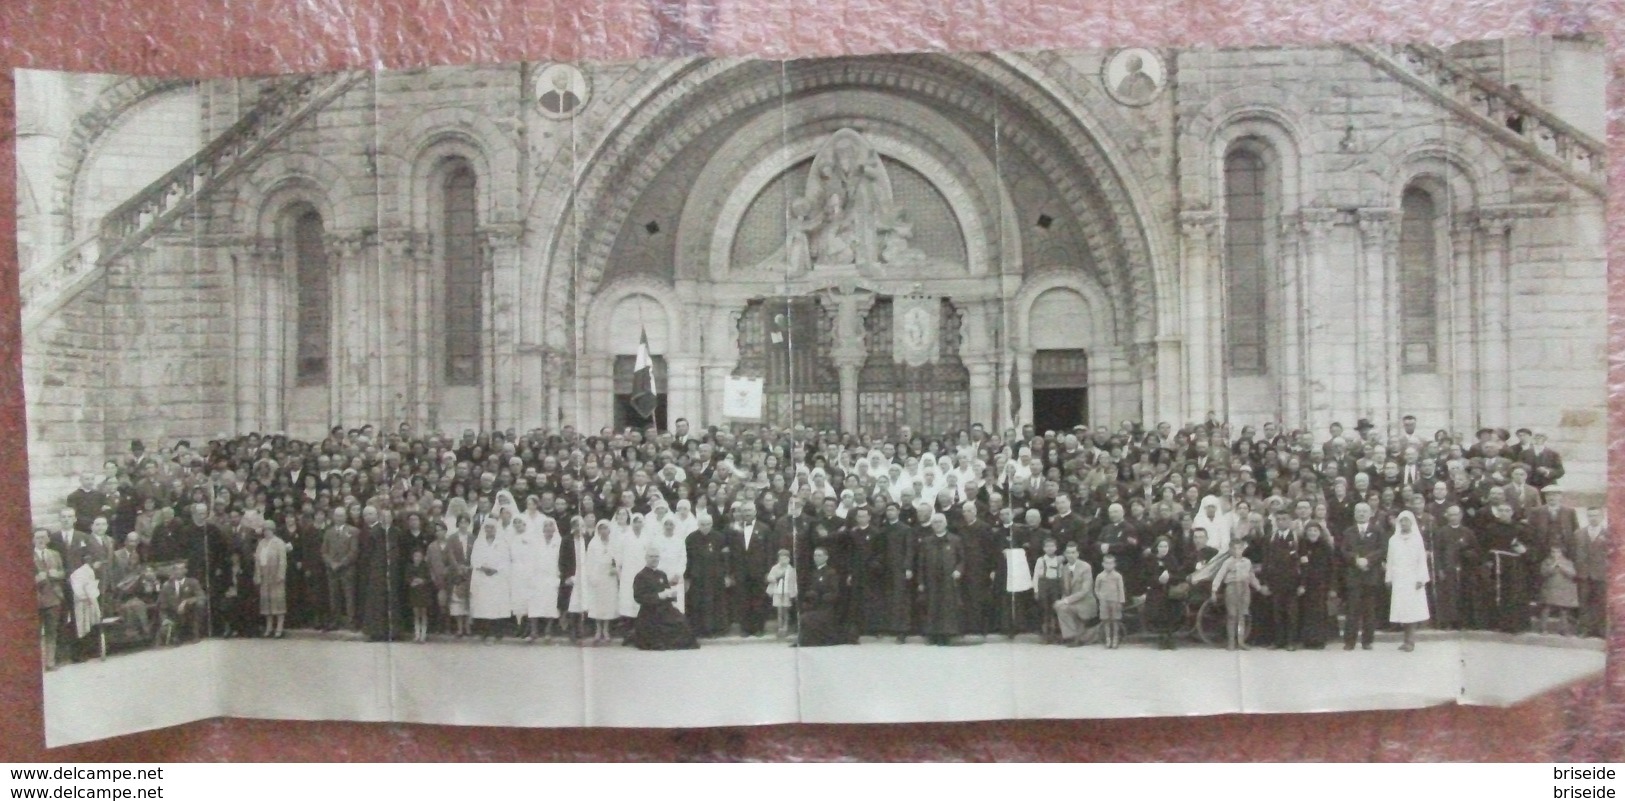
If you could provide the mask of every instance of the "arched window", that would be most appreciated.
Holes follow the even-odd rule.
[[[1229,370],[1236,374],[1256,375],[1266,372],[1266,300],[1267,296],[1266,267],[1267,240],[1265,223],[1268,210],[1266,165],[1259,153],[1239,147],[1225,157],[1225,332]]]
[[[292,214],[292,251],[295,260],[296,290],[296,382],[298,386],[320,386],[328,383],[331,319],[330,278],[322,217],[314,210],[306,207]]]
[[[458,386],[477,385],[480,379],[481,345],[481,273],[476,235],[476,179],[473,169],[465,162],[458,162],[444,173],[441,230],[443,241],[444,290],[443,299],[444,323],[444,380],[447,385]]]
[[[1406,372],[1433,372],[1437,365],[1437,208],[1432,194],[1420,187],[1410,186],[1402,195],[1398,263],[1400,314],[1400,330],[1403,353],[1403,367]]]

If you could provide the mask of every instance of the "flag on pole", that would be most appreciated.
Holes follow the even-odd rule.
[[[1008,385],[1008,389],[1010,400],[1010,418],[1012,427],[1018,426],[1020,419],[1021,402],[1020,385],[1016,360],[1012,359]]]
[[[651,419],[656,411],[658,393],[646,330],[640,329],[640,343],[637,352],[630,400],[634,410],[644,419]]]

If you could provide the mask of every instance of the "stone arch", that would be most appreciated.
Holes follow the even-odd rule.
[[[990,221],[984,221],[982,212],[964,189],[962,176],[919,147],[888,136],[872,134],[866,137],[881,154],[894,158],[923,174],[945,198],[954,214],[964,241],[969,275],[983,275],[990,262],[989,228],[996,235],[1001,230],[1012,229],[1016,223],[1005,214],[996,228]],[[715,220],[709,263],[714,266],[729,263],[735,239],[747,210],[769,183],[791,167],[813,156],[821,143],[808,139],[784,146],[769,160],[757,165],[727,196]],[[1008,211],[1010,204],[1000,204]],[[712,275],[715,280],[726,276]]]
[[[66,237],[58,246],[66,245],[81,222],[74,217],[81,173],[102,137],[116,128],[124,115],[158,96],[179,89],[197,90],[198,81],[190,79],[176,79],[152,77],[126,77],[101,92],[91,107],[76,119],[58,158],[55,184],[60,194],[55,204],[65,215],[60,235]]]
[[[592,354],[609,354],[608,346],[612,339],[610,329],[615,323],[613,312],[621,302],[634,297],[644,297],[659,306],[664,314],[666,326],[662,334],[666,352],[678,352],[687,350],[682,334],[681,311],[675,302],[671,287],[661,282],[642,277],[630,277],[619,280],[597,292],[583,316],[586,352]]]
[[[1156,273],[1172,269],[1151,259],[1147,230],[1150,219],[1122,184],[1123,170],[1116,169],[1099,149],[1104,137],[1081,116],[1082,111],[1062,104],[1057,93],[1034,87],[1017,65],[978,57],[923,56],[882,61],[855,59],[807,76],[788,89],[814,91],[841,85],[883,86],[906,95],[927,96],[973,113],[990,113],[987,91],[1006,92],[1026,104],[1038,125],[1031,131],[1012,130],[1010,138],[1060,184],[1059,192],[1082,224],[1094,226],[1089,240],[1099,262],[1116,268],[1111,281],[1136,313],[1126,316],[1136,337],[1149,341],[1158,322],[1158,295]],[[734,113],[784,96],[784,77],[777,69],[755,77],[744,64],[737,80],[718,80],[728,69],[707,63],[685,76],[668,102],[653,94],[646,107],[633,111],[588,164],[582,179],[560,214],[568,219],[588,212],[603,230],[587,236],[575,269],[554,269],[527,292],[527,306],[547,309],[539,322],[545,329],[527,331],[527,340],[569,349],[579,340],[561,324],[575,317],[566,310],[597,283],[613,235],[601,231],[618,231],[635,197],[684,142]],[[548,263],[558,262],[561,237],[556,233],[549,244]],[[1078,163],[1083,163],[1094,186],[1076,179]],[[672,136],[650,135],[654,129],[671,130]],[[616,156],[637,152],[636,161]],[[567,220],[559,220],[556,231],[564,231]],[[1161,282],[1172,287],[1171,276]]]
[[[1382,144],[1383,162],[1392,165],[1381,178],[1382,207],[1397,209],[1404,189],[1419,180],[1445,192],[1446,214],[1466,213],[1486,203],[1486,198],[1505,198],[1511,196],[1507,172],[1498,155],[1475,137],[1465,136],[1442,138],[1437,126],[1415,126],[1392,136]]]
[[[1223,159],[1236,139],[1250,138],[1269,144],[1279,158],[1283,209],[1291,210],[1302,205],[1302,160],[1313,154],[1310,135],[1297,121],[1309,118],[1300,102],[1290,94],[1274,86],[1260,85],[1241,88],[1215,97],[1198,113],[1187,120],[1181,135],[1181,151],[1210,154],[1208,169],[1182,173],[1181,189],[1186,208],[1220,208],[1223,194]]]
[[[1114,128],[1090,109],[1077,101],[1075,92],[1070,92],[1050,78],[1048,72],[1032,63],[1033,56],[1011,53],[980,56],[1003,65],[1034,86],[1056,107],[1064,111],[1067,121],[1082,128],[1094,147],[1094,151],[1084,151],[1084,157],[1089,166],[1115,179],[1104,183],[1113,208],[1130,210],[1138,229],[1127,236],[1134,262],[1129,269],[1149,274],[1151,280],[1145,289],[1152,297],[1136,303],[1132,323],[1134,341],[1149,342],[1153,337],[1177,333],[1179,316],[1176,243],[1169,241],[1152,208],[1153,187],[1166,180],[1163,176],[1144,174],[1136,169],[1136,161],[1125,154],[1120,143],[1106,133]]]
[[[1019,271],[1020,242],[1011,205],[992,161],[983,156],[970,136],[952,125],[939,112],[913,100],[886,95],[864,86],[800,99],[786,108],[782,116],[764,115],[741,126],[709,160],[701,174],[712,175],[723,192],[695,192],[684,206],[678,232],[679,278],[696,277],[702,265],[726,264],[739,225],[750,205],[777,176],[815,152],[815,144],[842,128],[860,128],[871,143],[887,143],[882,152],[923,174],[953,210],[972,265],[1002,260],[1014,272]]]
[[[254,231],[259,236],[269,236],[265,227],[267,220],[274,219],[275,206],[286,193],[295,193],[312,201],[329,225],[329,233],[360,230],[375,226],[375,220],[355,199],[348,182],[338,168],[324,159],[305,154],[285,154],[266,159],[252,173],[239,183],[232,210],[233,231]]]
[[[491,120],[464,107],[432,110],[393,127],[381,136],[380,158],[394,163],[395,188],[380,194],[390,203],[379,211],[382,218],[395,225],[406,225],[418,230],[429,230],[432,226],[436,178],[446,158],[464,158],[474,167],[479,183],[479,219],[482,224],[514,221],[517,217],[520,200],[518,148],[512,137],[503,132]]]
[[[1067,291],[1079,296],[1089,311],[1090,328],[1088,338],[1095,348],[1120,345],[1117,310],[1102,286],[1082,271],[1047,272],[1025,281],[1012,301],[1013,325],[1010,334],[1011,348],[1020,351],[1032,351],[1030,331],[1033,309],[1041,297],[1052,291]]]

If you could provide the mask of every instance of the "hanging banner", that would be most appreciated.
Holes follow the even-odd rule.
[[[723,410],[724,416],[737,419],[758,420],[762,418],[764,402],[764,378],[752,377],[728,376],[725,380]]]
[[[937,360],[939,348],[939,323],[941,304],[940,299],[933,297],[906,296],[893,298],[893,361],[913,368],[933,363]]]

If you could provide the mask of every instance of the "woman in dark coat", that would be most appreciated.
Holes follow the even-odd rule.
[[[1159,650],[1172,650],[1174,646],[1173,634],[1184,621],[1186,600],[1169,598],[1169,590],[1185,580],[1179,561],[1172,551],[1172,541],[1166,536],[1157,538],[1151,557],[1144,566],[1148,582],[1143,611],[1147,629],[1159,636]]]
[[[1335,567],[1336,554],[1330,538],[1319,522],[1309,522],[1304,527],[1304,543],[1299,557],[1301,577],[1299,603],[1300,638],[1304,648],[1317,650],[1325,648],[1328,628],[1332,627],[1328,604],[1328,599],[1337,575]]]
[[[810,647],[837,645],[851,642],[839,624],[838,611],[843,594],[842,588],[843,578],[831,564],[829,550],[822,545],[813,549],[813,569],[804,589],[797,601],[800,609],[798,635],[798,645]]]

